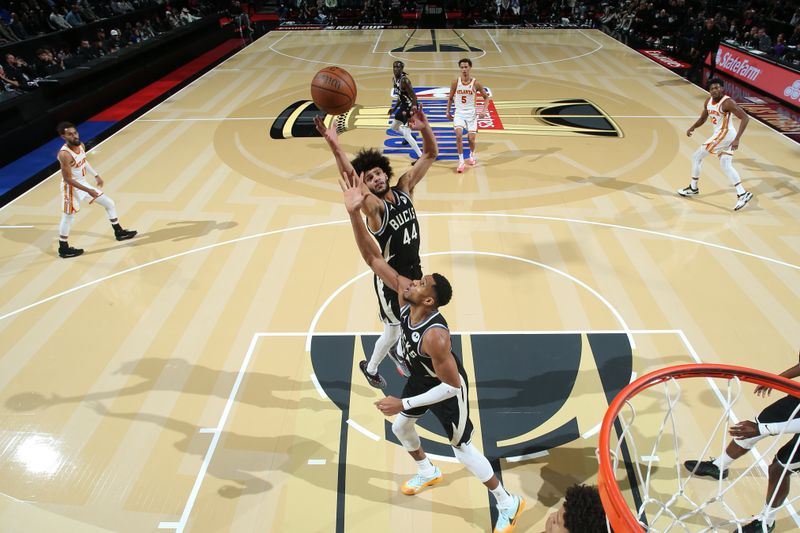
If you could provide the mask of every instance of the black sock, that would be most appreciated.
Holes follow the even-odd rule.
[[[116,234],[123,231],[123,229],[119,223],[112,223],[112,226]]]

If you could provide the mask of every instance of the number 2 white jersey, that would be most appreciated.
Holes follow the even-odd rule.
[[[706,109],[714,129],[713,135],[704,142],[704,146],[708,152],[715,155],[732,154],[730,149],[730,144],[736,136],[737,132],[731,121],[732,113],[723,111],[720,106],[729,98],[726,94],[716,104],[709,98]]]

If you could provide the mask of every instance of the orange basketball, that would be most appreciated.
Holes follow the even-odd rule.
[[[357,93],[356,85],[351,75],[344,69],[337,67],[326,67],[318,72],[313,79],[311,85],[311,96],[316,106],[327,114],[334,115],[345,113],[354,105]]]

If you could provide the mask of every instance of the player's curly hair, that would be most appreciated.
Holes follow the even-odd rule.
[[[442,275],[435,272],[432,276],[434,281],[433,290],[434,290],[437,307],[443,306],[450,302],[452,295],[452,288],[450,282]]]
[[[711,86],[715,84],[719,85],[724,88],[724,83],[720,78],[716,77],[712,77],[712,78],[708,80],[706,86],[709,90]]]
[[[567,488],[564,505],[564,526],[572,533],[606,533],[607,529],[605,514],[597,487],[577,484]]]
[[[361,149],[351,163],[358,174],[368,171],[376,167],[381,168],[387,176],[389,182],[393,176],[393,173],[389,159],[376,149],[372,148],[370,149]]]

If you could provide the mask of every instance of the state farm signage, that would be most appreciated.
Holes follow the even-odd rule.
[[[752,56],[746,53],[729,47],[721,44],[717,54],[716,68],[720,71],[767,93],[783,101],[800,107],[800,93],[797,89],[800,85],[800,73],[787,69]],[[708,58],[705,64],[710,64]]]
[[[686,63],[677,60],[659,50],[639,50],[639,52],[669,69],[688,69],[690,65]]]

